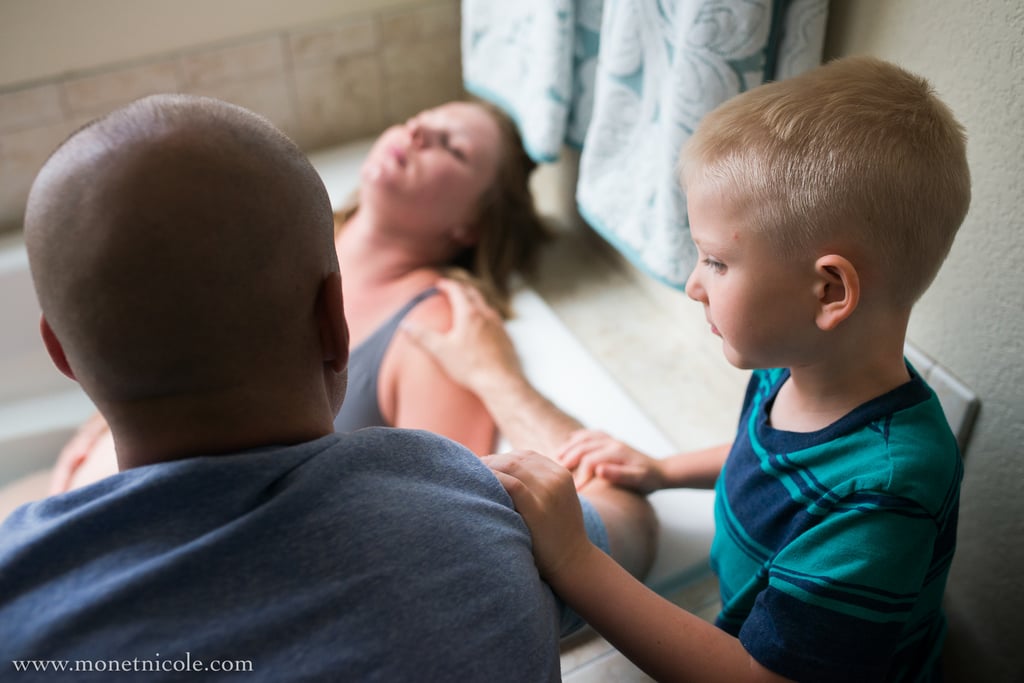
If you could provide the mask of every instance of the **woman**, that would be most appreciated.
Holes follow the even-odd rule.
[[[476,396],[456,384],[419,348],[394,331],[403,320],[443,331],[451,324],[450,307],[445,296],[433,296],[438,278],[455,270],[472,276],[500,309],[507,311],[511,273],[528,268],[546,233],[535,212],[527,183],[534,164],[524,152],[514,123],[495,106],[477,102],[453,102],[422,112],[403,124],[387,129],[375,143],[362,167],[358,201],[336,214],[336,245],[341,269],[352,350],[348,397],[334,425],[341,432],[373,424],[426,429],[459,441],[478,454],[489,452],[494,444],[494,423]]]
[[[426,354],[402,335],[391,336],[403,319],[437,330],[446,330],[452,317],[447,297],[434,295],[433,285],[443,276],[472,279],[498,309],[508,314],[511,274],[528,269],[548,234],[534,207],[527,182],[535,164],[526,154],[514,122],[499,108],[484,102],[452,102],[422,112],[406,122],[387,129],[375,143],[361,167],[359,189],[347,206],[335,214],[335,243],[342,272],[345,309],[351,337],[348,393],[335,427],[342,431],[375,425],[429,430],[459,441],[478,454],[489,452],[494,444],[495,424],[476,396],[451,381]],[[51,494],[93,482],[116,471],[113,442],[100,416],[90,419],[61,452],[51,482]]]

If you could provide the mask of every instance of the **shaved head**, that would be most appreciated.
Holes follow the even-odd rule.
[[[299,149],[267,121],[248,111],[214,99],[162,94],[140,100],[85,127],[65,141],[43,166],[32,188],[26,212],[25,235],[33,277],[43,315],[63,349],[72,372],[94,401],[126,403],[208,393],[224,393],[258,380],[277,381],[315,368],[321,361],[315,311],[318,289],[328,274],[337,272],[331,206],[320,178]]]

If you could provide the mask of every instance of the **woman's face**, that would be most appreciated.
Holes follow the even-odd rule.
[[[471,222],[476,218],[482,194],[495,182],[500,156],[500,130],[492,116],[476,104],[454,102],[421,112],[405,123],[388,128],[376,141],[361,170],[361,204],[372,203],[375,211],[384,211],[392,223],[415,226],[419,230],[465,239],[471,244],[477,236],[465,234]]]

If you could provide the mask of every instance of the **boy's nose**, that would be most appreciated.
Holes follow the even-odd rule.
[[[688,297],[696,301],[701,301],[704,295],[703,289],[699,282],[698,269],[696,266],[691,272],[686,282],[685,291]]]

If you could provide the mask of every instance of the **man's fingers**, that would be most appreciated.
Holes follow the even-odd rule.
[[[399,327],[400,332],[404,333],[415,345],[433,355],[434,355],[438,345],[438,339],[441,335],[434,330],[407,320],[403,320]]]
[[[453,319],[457,320],[465,318],[471,306],[471,302],[469,298],[469,289],[462,284],[454,280],[442,278],[436,282],[435,286],[448,297],[452,308]]]
[[[455,280],[442,278],[435,285],[448,296],[452,304],[454,319],[467,318],[473,313],[501,320],[499,314],[489,305],[481,292],[473,285]]]

